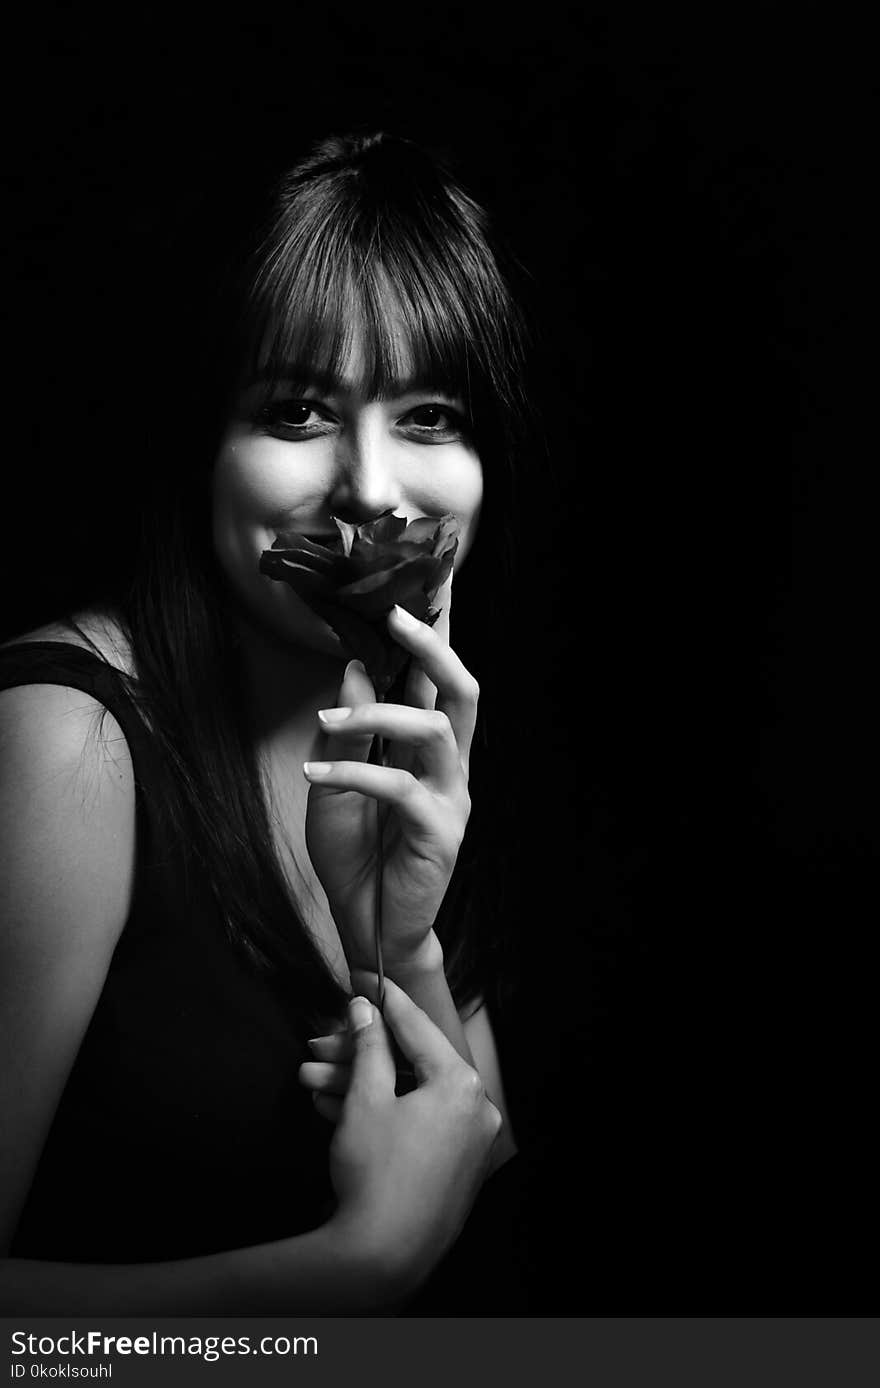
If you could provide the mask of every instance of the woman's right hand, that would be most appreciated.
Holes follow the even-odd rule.
[[[331,1176],[339,1204],[333,1221],[370,1264],[380,1270],[403,1295],[414,1290],[456,1239],[486,1174],[494,1141],[501,1127],[501,1114],[487,1097],[477,1071],[462,1060],[446,1037],[394,982],[386,978],[384,1013],[388,1027],[416,1073],[417,1088],[399,1097],[395,1093],[396,1070],[388,1033],[378,1010],[364,998],[353,998],[348,1011],[353,1047],[351,1078],[330,1150]]]

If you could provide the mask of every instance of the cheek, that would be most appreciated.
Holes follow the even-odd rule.
[[[212,489],[213,530],[214,542],[221,559],[239,561],[245,552],[259,542],[261,547],[266,534],[278,517],[291,513],[309,502],[305,482],[311,473],[291,466],[290,452],[269,439],[237,438],[233,435],[224,442],[215,462]]]
[[[474,452],[456,449],[449,452],[438,464],[423,473],[418,497],[412,497],[414,512],[435,515],[451,512],[457,516],[461,527],[456,564],[460,564],[470,547],[476,530],[483,498],[483,476],[481,464]]]
[[[214,550],[221,567],[237,588],[254,589],[258,552],[264,547],[265,517],[283,503],[283,477],[269,453],[250,442],[246,444],[227,440],[216,458],[212,484],[212,530]]]
[[[280,468],[272,457],[273,449],[255,450],[250,441],[242,446],[226,443],[216,458],[212,484],[212,529],[214,553],[235,598],[238,611],[260,627],[297,644],[305,645],[333,655],[339,654],[339,641],[286,584],[269,582],[259,571],[259,555],[272,544],[271,517],[297,504],[301,497],[291,495],[291,467]]]
[[[469,454],[466,461],[457,469],[453,484],[449,488],[450,493],[447,508],[452,511],[459,517],[461,524],[461,533],[457,558],[457,565],[461,564],[472,545],[479,521],[483,497],[483,477],[482,468],[476,455]]]
[[[214,472],[214,494],[215,510],[221,509],[232,515],[239,515],[244,521],[260,519],[283,503],[286,495],[291,492],[295,475],[270,441],[244,442],[228,441],[221,449],[216,460]]]

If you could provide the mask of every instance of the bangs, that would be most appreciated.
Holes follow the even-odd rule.
[[[356,343],[361,367],[360,387],[369,398],[380,399],[402,394],[402,387],[431,388],[461,398],[472,420],[484,399],[515,409],[519,352],[511,326],[516,311],[483,238],[460,209],[406,208],[366,197],[363,186],[341,186],[338,177],[306,198],[296,189],[284,200],[260,249],[245,295],[244,370],[247,383],[260,386],[266,402],[280,384],[306,376],[318,380],[341,380]]]
[[[249,339],[246,364],[248,379],[259,383],[268,399],[282,382],[301,381],[340,382],[344,377],[356,345],[360,370],[357,385],[369,399],[394,398],[405,388],[433,388],[470,401],[470,383],[474,374],[470,334],[456,313],[436,300],[431,304],[413,300],[399,291],[377,267],[336,266],[328,283],[320,284],[299,275],[257,319]]]

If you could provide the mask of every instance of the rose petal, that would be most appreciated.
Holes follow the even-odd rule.
[[[401,539],[403,543],[414,543],[433,551],[434,544],[438,528],[438,523],[435,519],[427,517],[421,517],[409,523]]]
[[[276,566],[281,565],[313,573],[319,576],[332,587],[336,587],[342,575],[333,564],[322,561],[294,550],[272,551],[263,551],[269,562]]]
[[[339,550],[320,545],[299,532],[293,531],[286,532],[279,532],[272,545],[272,550],[287,549],[295,549],[319,559],[327,558],[333,560],[340,558]]]
[[[269,551],[265,551],[261,557],[259,567],[261,573],[273,579],[284,581],[296,591],[305,596],[314,595],[332,599],[336,591],[336,584],[328,580],[326,576],[311,569],[291,562],[282,557],[276,557]]]
[[[412,600],[425,595],[425,583],[430,583],[436,572],[434,562],[429,556],[414,560],[408,561],[391,570],[365,576],[356,582],[341,588],[337,595],[337,601],[362,613],[377,617],[389,611],[396,604],[406,605],[408,599]]]
[[[426,585],[425,590],[429,600],[433,600],[440,587],[445,583],[453,569],[454,561],[458,546],[457,537],[452,547],[437,562],[438,566],[434,577],[430,585]]]
[[[358,595],[374,591],[383,584],[396,585],[404,579],[412,589],[420,587],[426,578],[430,578],[438,569],[438,563],[430,554],[420,554],[414,557],[406,557],[390,566],[375,570],[355,577],[341,588],[342,592]]]
[[[430,548],[400,542],[394,545],[386,543],[379,545],[353,550],[348,562],[350,566],[348,581],[352,582],[370,574],[394,568],[406,560],[413,560],[425,557],[432,558]]]
[[[368,544],[379,542],[394,542],[401,536],[407,525],[406,519],[390,512],[386,512],[372,521],[363,523],[356,528],[355,543]]]
[[[450,548],[454,551],[458,547],[459,537],[459,526],[456,516],[450,515],[443,518],[436,532],[434,539],[434,554],[438,557],[447,552]]]

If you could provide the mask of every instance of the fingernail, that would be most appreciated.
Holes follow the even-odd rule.
[[[319,778],[328,775],[332,769],[332,764],[324,762],[307,762],[303,764],[303,771],[305,776],[310,779]]]
[[[358,659],[353,659],[347,663],[344,673],[344,678],[348,677],[351,672],[356,671],[360,673],[366,674],[366,669],[362,661]]]
[[[362,997],[354,997],[349,1004],[349,1019],[351,1031],[355,1033],[372,1025],[373,1017],[372,1007],[368,1000]]]
[[[393,610],[396,617],[404,627],[414,631],[421,623],[410,613],[405,609],[399,605],[395,605]]]
[[[338,707],[318,710],[318,716],[321,721],[327,723],[338,723],[350,717],[352,711],[350,707]]]

